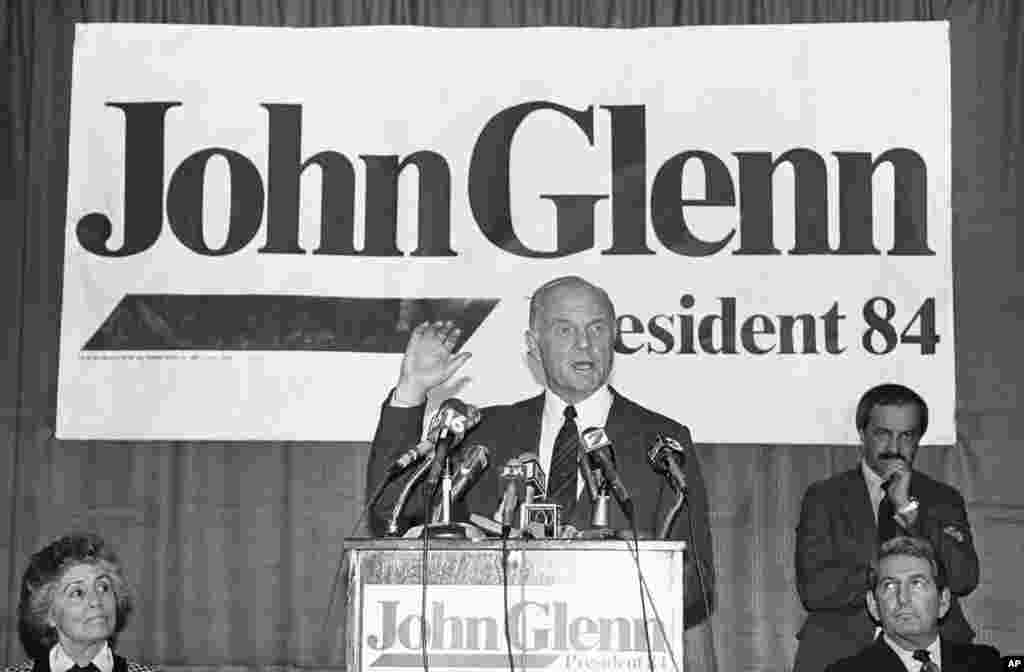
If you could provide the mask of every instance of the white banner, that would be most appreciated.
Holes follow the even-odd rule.
[[[612,384],[623,393],[690,426],[697,442],[854,444],[853,408],[865,389],[888,380],[919,390],[932,408],[926,443],[953,443],[955,393],[950,188],[950,108],[948,23],[902,23],[634,29],[450,29],[391,27],[308,29],[112,24],[78,25],[75,39],[57,431],[59,438],[172,439],[369,440],[410,331],[422,319],[451,318],[463,325],[472,358],[449,393],[480,406],[519,399],[541,389],[524,356],[528,297],[539,284],[558,275],[578,274],[607,289],[617,306],[620,332]]]

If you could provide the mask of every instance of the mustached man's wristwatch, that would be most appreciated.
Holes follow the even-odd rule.
[[[899,508],[895,513],[896,518],[905,529],[910,527],[916,519],[920,506],[918,499],[911,497],[908,502]]]

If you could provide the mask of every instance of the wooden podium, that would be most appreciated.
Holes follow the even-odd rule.
[[[353,671],[379,672],[424,670],[424,651],[431,671],[532,670],[648,670],[648,646],[656,670],[683,672],[684,541],[640,541],[638,555],[632,540],[509,540],[503,548],[501,540],[428,540],[426,589],[422,579],[424,544],[422,539],[352,539],[346,541],[347,608],[345,623],[346,668]],[[637,562],[643,574],[647,625],[645,629]],[[427,625],[425,635],[420,627],[425,613]]]

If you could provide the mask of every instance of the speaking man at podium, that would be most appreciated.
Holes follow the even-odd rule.
[[[685,585],[685,621],[688,628],[706,619],[712,606],[714,578],[706,489],[687,428],[626,398],[607,384],[613,362],[616,322],[614,306],[606,291],[574,275],[545,282],[531,297],[529,326],[525,334],[527,353],[542,369],[546,389],[540,395],[511,404],[483,408],[478,425],[468,428],[462,446],[484,445],[498,468],[526,453],[534,454],[547,477],[546,500],[562,504],[562,522],[582,531],[591,522],[592,506],[578,463],[580,434],[601,427],[614,455],[615,469],[628,505],[610,506],[608,528],[631,531],[624,509],[632,509],[641,536],[660,527],[673,505],[673,490],[685,492],[686,509],[665,532],[665,538],[687,541],[689,549]],[[471,353],[452,353],[461,331],[450,322],[421,323],[413,331],[401,364],[398,382],[384,402],[374,438],[368,468],[367,493],[383,489],[370,512],[370,528],[376,536],[387,533],[393,506],[410,477],[405,473],[396,476],[395,461],[419,441],[428,391],[450,379],[468,359]],[[485,470],[474,487],[453,505],[453,519],[465,521],[473,513],[490,517],[503,505],[497,467]],[[670,437],[677,450],[673,457],[673,474],[680,485],[655,472],[647,457],[654,436]],[[425,521],[422,492],[413,492],[399,522],[401,531]],[[694,571],[694,559],[700,562],[700,572]]]

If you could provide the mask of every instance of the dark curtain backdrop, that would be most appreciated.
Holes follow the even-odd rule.
[[[66,195],[70,76],[74,22],[150,22],[287,26],[402,24],[473,27],[562,25],[613,27],[840,21],[950,20],[952,37],[953,205],[959,436],[956,446],[922,448],[918,467],[959,487],[967,499],[983,563],[982,585],[964,603],[981,640],[1024,654],[1024,593],[1017,569],[1024,546],[1024,434],[1016,405],[1024,377],[1019,349],[1024,339],[1018,188],[1021,184],[1023,5],[1016,0],[930,2],[923,0],[681,0],[672,1],[385,0],[241,0],[227,1],[5,0],[0,18],[1,53],[7,57],[0,95],[0,310],[5,322],[0,377],[0,572],[7,590],[0,600],[0,664],[23,660],[16,634],[17,586],[29,554],[72,528],[98,531],[119,549],[139,595],[139,608],[121,643],[123,652],[170,670],[249,670],[338,667],[344,664],[340,649],[321,637],[341,625],[337,615],[327,618],[328,596],[345,536],[353,532],[363,495],[367,443],[74,442],[54,439],[59,321]],[[698,451],[708,483],[718,573],[718,608],[712,621],[718,670],[788,670],[804,614],[794,589],[793,552],[800,497],[810,483],[856,463],[856,447],[700,444]],[[687,418],[700,440],[701,418]]]

